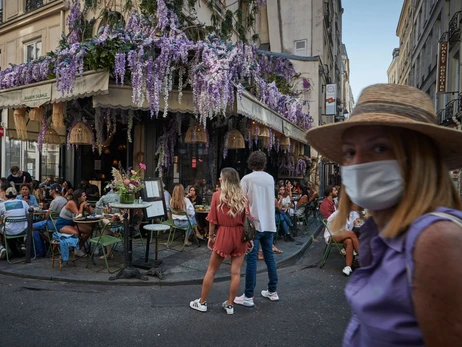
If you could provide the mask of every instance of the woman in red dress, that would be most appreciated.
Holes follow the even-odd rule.
[[[247,200],[241,188],[240,183],[239,176],[236,170],[232,168],[224,168],[220,173],[221,190],[217,191],[213,194],[209,213],[206,219],[209,221],[209,233],[208,248],[213,251],[210,260],[203,282],[201,296],[200,298],[190,302],[190,308],[203,312],[207,312],[207,298],[213,284],[215,275],[224,259],[231,257],[231,276],[230,291],[228,300],[223,302],[222,306],[228,314],[234,314],[233,301],[237,294],[240,284],[240,271],[249,243],[242,242],[242,236]]]

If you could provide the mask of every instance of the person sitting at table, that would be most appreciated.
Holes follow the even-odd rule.
[[[359,255],[359,240],[355,233],[352,230],[355,225],[355,221],[360,219],[359,208],[356,204],[352,204],[352,211],[350,211],[349,217],[346,222],[345,227],[341,230],[336,231],[332,230],[332,222],[338,214],[338,210],[332,213],[327,220],[327,227],[324,231],[324,238],[326,243],[328,244],[332,236],[336,242],[341,242],[345,244],[346,258],[346,265],[342,271],[346,276],[349,276],[353,270],[351,266],[353,262],[354,252]]]
[[[88,179],[85,179],[81,181],[80,185],[80,189],[85,192],[86,195],[88,199],[96,200],[97,199],[101,196],[100,195],[98,187],[95,185],[90,183]]]
[[[189,199],[185,197],[184,188],[182,184],[176,184],[173,190],[172,197],[170,201],[170,205],[172,212],[172,218],[175,225],[181,228],[187,228],[186,235],[189,236],[193,230],[189,226],[197,224],[195,218],[195,212],[194,207]],[[189,246],[192,244],[186,237],[185,246]],[[179,212],[184,212],[187,214],[185,215],[176,214]],[[196,236],[198,237],[202,237],[197,231]]]
[[[106,207],[113,203],[120,203],[120,196],[111,188],[107,188],[107,193],[100,197],[100,199],[96,202],[95,209],[95,213],[97,214],[101,214],[101,215],[105,214],[104,209]],[[112,209],[112,212],[118,212],[118,209]]]
[[[65,180],[62,184],[62,193],[61,191],[62,196],[68,200],[71,199],[74,191],[74,189],[72,185],[69,181]]]
[[[11,186],[10,182],[6,181],[1,182],[0,185],[0,203],[1,203],[7,200],[6,194],[6,190],[11,187]]]
[[[51,220],[48,219],[49,215],[53,212],[60,213],[61,211],[68,202],[65,198],[60,195],[61,187],[57,184],[52,184],[49,191],[50,194],[53,199],[50,204],[48,211],[44,215],[43,220],[33,223],[33,231],[38,232],[43,232],[46,228],[53,229],[53,225]]]
[[[293,193],[300,194],[301,192],[301,186],[298,180],[294,180],[293,183],[293,187],[292,189]]]
[[[315,186],[313,182],[308,182],[307,186],[308,190],[308,195],[309,199],[308,202],[310,202],[317,198],[319,195],[317,191],[316,190]]]
[[[198,205],[202,205],[203,200],[201,196],[197,195],[197,190],[195,186],[191,186],[187,195],[186,196],[191,202],[193,205],[194,206]]]
[[[82,224],[77,228],[72,216],[83,215],[84,211],[90,214],[94,213],[94,210],[86,200],[86,193],[79,189],[74,192],[72,199],[67,202],[67,203],[61,211],[58,219],[56,223],[56,227],[59,233],[71,235],[74,235],[80,238],[79,249],[74,252],[78,256],[84,256],[86,253],[82,250],[86,241],[90,236],[92,232],[93,226],[89,224]]]
[[[21,194],[17,195],[16,199],[25,201],[29,206],[38,208],[39,207],[38,202],[36,198],[32,193],[31,195],[31,189],[29,184],[25,183],[24,183],[20,185],[20,190]]]
[[[280,187],[279,190],[278,198],[275,198],[275,205],[279,213],[276,214],[276,218],[279,218],[280,224],[283,230],[284,234],[284,241],[295,241],[291,234],[289,229],[294,227],[287,213],[288,209],[287,205],[285,204],[286,200],[285,193],[285,187]],[[289,198],[289,205],[290,203],[290,196]]]
[[[2,219],[8,217],[26,217],[28,212],[29,206],[24,200],[16,200],[17,193],[16,188],[10,187],[6,189],[5,195],[7,199],[6,201],[0,204],[0,215]],[[20,223],[5,223],[5,227],[1,229],[1,234],[5,233],[8,235],[18,235],[24,233],[24,237],[28,226],[27,221]],[[24,240],[24,238],[17,238],[15,239],[11,239],[8,245],[10,245],[14,256],[24,256],[26,251]],[[0,259],[5,259],[6,255],[6,250],[3,246],[3,235],[0,239]]]
[[[292,192],[293,186],[291,182],[289,181],[291,180],[286,180],[285,183],[285,191],[286,195],[288,195],[291,199],[292,197]]]
[[[36,199],[39,204],[44,202],[45,197],[46,193],[46,189],[45,188],[40,186],[40,184],[38,180],[33,180],[30,185],[31,193]]]

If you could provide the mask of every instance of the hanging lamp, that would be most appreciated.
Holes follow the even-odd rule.
[[[52,120],[53,127],[56,129],[65,127],[64,122],[64,104],[63,102],[59,102],[57,103],[53,103]]]
[[[198,124],[194,124],[189,127],[186,133],[185,137],[184,142],[188,144],[199,143],[207,143],[207,134],[205,129],[202,125]]]
[[[227,139],[227,148],[230,149],[241,149],[245,148],[245,143],[244,138],[241,132],[235,129],[234,129],[232,130],[231,130],[227,133],[225,138]]]
[[[76,123],[72,129],[70,130],[69,141],[70,144],[79,145],[91,145],[92,143],[92,133],[90,129],[81,121],[77,123]]]
[[[48,144],[61,144],[62,142],[60,137],[58,133],[52,128],[48,128],[48,129],[45,134],[43,143]]]
[[[22,140],[26,140],[28,139],[27,132],[27,127],[25,118],[26,112],[26,108],[24,107],[22,108],[18,108],[14,110],[14,121],[17,135],[18,139]]]
[[[32,121],[41,122],[44,114],[44,112],[43,108],[39,107],[33,107],[29,112],[29,119]]]

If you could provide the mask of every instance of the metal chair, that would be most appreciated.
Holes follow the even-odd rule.
[[[56,227],[56,222],[59,217],[59,213],[54,211],[49,214],[47,224],[46,222],[45,229],[46,235],[44,235],[48,238],[49,248],[48,252],[52,255],[52,248],[53,250],[52,244],[53,236],[52,238],[53,233],[58,231]]]
[[[113,270],[115,271],[110,271],[109,265],[107,260],[108,254],[106,254],[106,246],[114,246],[119,243],[122,242],[122,238],[104,234],[105,231],[114,228],[123,226],[121,222],[110,222],[106,224],[98,237],[91,238],[88,240],[90,244],[94,244],[93,250],[87,262],[86,269],[88,267],[93,258],[94,252],[101,246],[103,253],[104,259],[108,273],[113,273],[121,269]]]
[[[23,239],[23,242],[26,236],[27,224],[28,221],[26,216],[21,217],[5,217],[3,225],[3,234],[4,244],[6,252],[6,256],[8,263],[13,264],[22,262],[23,260],[14,261],[10,261],[9,256],[9,249],[8,240],[12,240]],[[25,222],[26,227],[22,233],[14,235],[8,234],[6,233],[8,232],[7,228],[12,225],[17,224],[21,224],[23,227]],[[34,253],[34,257],[32,259],[36,258],[35,246],[35,242],[32,236],[32,245]]]
[[[336,242],[334,239],[333,235],[330,231],[328,227],[327,222],[324,218],[321,222],[325,225],[324,226],[329,233],[330,236],[329,241],[325,248],[322,260],[319,267],[322,268],[324,265],[326,261],[329,256],[332,246],[335,245],[337,248],[340,254],[345,258],[345,257],[341,252],[342,248],[346,245],[344,243]]]
[[[160,223],[166,225],[170,226],[170,230],[166,244],[167,248],[172,249],[174,249],[170,247],[175,239],[175,234],[177,229],[183,231],[185,235],[183,245],[180,251],[180,252],[184,250],[186,241],[187,241],[188,236],[186,232],[190,229],[192,230],[192,234],[198,245],[199,246],[200,246],[199,241],[195,234],[194,229],[198,225],[196,224],[191,224],[189,217],[187,219],[188,223],[188,227],[180,227],[176,225],[175,224],[173,219],[167,220]],[[182,211],[172,211],[173,214],[187,216],[186,212]]]

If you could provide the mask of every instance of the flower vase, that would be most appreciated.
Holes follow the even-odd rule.
[[[128,192],[126,193],[122,193],[120,196],[120,203],[127,204],[134,204],[135,198],[135,194],[132,192]]]

